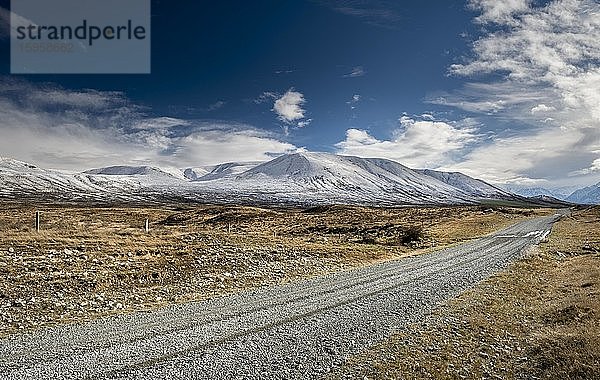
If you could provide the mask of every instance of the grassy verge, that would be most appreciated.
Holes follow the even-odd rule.
[[[486,378],[511,379],[600,379],[600,207],[576,212],[556,224],[548,241],[532,251],[527,257],[512,265],[510,269],[486,281],[440,308],[433,314],[420,323],[409,326],[385,342],[349,360],[346,366],[334,374],[331,378],[424,379],[475,379]]]
[[[478,237],[526,218],[544,214],[550,211],[478,207],[385,209],[335,206],[303,210],[221,206],[202,206],[185,208],[73,207],[2,204],[0,211],[0,335],[33,329],[62,322],[81,321],[106,315],[148,309],[173,303],[204,299],[253,287],[271,285],[419,253],[442,246]],[[41,209],[41,232],[33,230],[35,209]],[[144,232],[145,219],[150,220],[150,232]]]

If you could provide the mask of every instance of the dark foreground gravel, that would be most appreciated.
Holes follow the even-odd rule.
[[[276,287],[265,288],[201,302],[171,306],[157,311],[106,318],[89,323],[63,326],[10,337],[0,341],[0,379],[194,379],[313,378],[326,374],[343,363],[347,357],[383,340],[406,324],[419,320],[436,306],[505,267],[512,261],[520,257],[527,248],[545,238],[561,213],[550,216],[522,222],[502,231],[468,243],[429,254],[380,264]]]

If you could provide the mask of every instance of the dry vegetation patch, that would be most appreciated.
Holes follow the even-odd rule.
[[[440,308],[421,323],[411,325],[387,341],[350,360],[346,367],[336,373],[334,378],[439,379],[600,379],[600,207],[575,212],[555,225],[548,241],[504,272],[489,279]]]
[[[252,287],[271,285],[419,253],[429,249],[478,237],[528,217],[544,214],[549,210],[490,209],[477,207],[419,208],[402,208],[394,209],[330,206],[303,210],[228,206],[118,207],[85,207],[4,203],[0,212],[0,335],[50,325],[59,322],[84,320],[110,314],[157,307],[169,303],[203,299]],[[41,210],[41,232],[33,230],[35,210]],[[145,219],[150,220],[150,232],[144,232]]]

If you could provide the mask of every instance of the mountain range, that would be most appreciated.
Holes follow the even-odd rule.
[[[510,185],[506,185],[500,186],[505,190],[518,195],[529,198],[547,198],[545,199],[551,198],[572,203],[581,204],[600,204],[600,182],[598,184],[583,188],[579,188],[575,186],[571,186],[549,189],[542,187],[526,187]]]
[[[37,198],[70,201],[89,200],[105,202],[149,202],[182,201],[210,203],[290,204],[301,205],[324,204],[405,205],[428,205],[477,204],[491,201],[522,202],[526,201],[541,204],[555,203],[547,199],[529,200],[516,194],[463,174],[428,170],[414,170],[394,161],[376,158],[364,158],[323,153],[304,152],[284,155],[265,162],[235,162],[176,170],[145,166],[115,166],[92,169],[79,173],[42,169],[30,164],[7,158],[0,158],[0,198],[13,199]]]

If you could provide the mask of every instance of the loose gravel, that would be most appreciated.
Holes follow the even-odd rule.
[[[406,325],[421,319],[441,303],[506,267],[529,247],[547,237],[553,223],[561,217],[562,212],[551,216],[525,221],[478,240],[429,254],[388,262],[276,287],[264,288],[200,302],[171,306],[157,311],[111,317],[84,324],[72,324],[9,337],[0,341],[0,379],[145,379],[150,378],[187,379],[272,378],[301,379],[318,377],[343,364],[348,357],[383,340]]]

